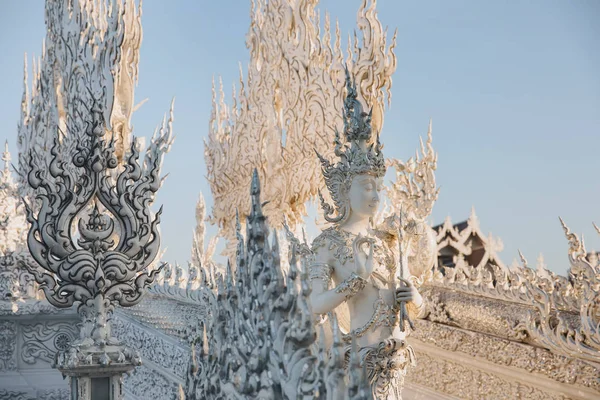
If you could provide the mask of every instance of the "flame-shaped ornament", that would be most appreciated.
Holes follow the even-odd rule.
[[[56,366],[67,375],[78,369],[111,366],[116,369],[129,370],[140,363],[139,355],[124,346],[111,335],[110,318],[116,304],[126,307],[139,303],[146,287],[153,283],[162,266],[150,272],[146,271],[159,253],[160,239],[158,228],[162,208],[154,215],[149,208],[161,182],[157,160],[149,173],[144,175],[138,161],[139,153],[134,139],[126,165],[119,167],[115,155],[114,140],[105,141],[106,126],[101,103],[96,102],[90,107],[86,133],[78,144],[71,163],[83,172],[75,179],[60,156],[59,141],[55,140],[51,153],[52,158],[48,169],[43,169],[33,162],[29,164],[28,182],[37,193],[36,199],[39,204],[39,212],[35,216],[33,204],[26,204],[27,218],[30,225],[27,241],[32,257],[39,266],[27,265],[51,305],[66,309],[78,301],[78,311],[83,320],[79,339],[67,350],[57,355]]]

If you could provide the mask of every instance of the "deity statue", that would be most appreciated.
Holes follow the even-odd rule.
[[[333,225],[325,230],[312,242],[309,269],[312,291],[310,297],[313,313],[319,315],[322,323],[329,318],[336,318],[346,345],[346,359],[348,359],[353,337],[357,345],[362,365],[366,368],[374,399],[400,400],[405,375],[409,366],[414,363],[414,352],[405,340],[412,328],[412,321],[424,311],[423,299],[414,285],[406,278],[404,264],[408,259],[401,246],[407,230],[400,216],[393,215],[385,219],[384,224],[375,227],[373,221],[380,202],[380,192],[386,168],[379,136],[372,138],[371,115],[364,112],[361,103],[357,98],[356,85],[346,72],[347,96],[344,103],[344,134],[346,143],[342,143],[338,131],[335,140],[335,154],[340,160],[334,164],[319,154],[326,185],[334,203],[332,207],[319,192],[325,219]]]

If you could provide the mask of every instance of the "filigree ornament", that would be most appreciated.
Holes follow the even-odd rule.
[[[40,210],[35,216],[31,204],[26,203],[27,219],[31,225],[27,241],[32,257],[45,272],[30,264],[29,268],[51,305],[61,308],[71,307],[76,301],[80,303],[78,310],[84,319],[80,338],[69,351],[58,358],[58,367],[73,368],[93,356],[92,362],[101,364],[131,362],[136,356],[126,357],[117,340],[111,336],[108,322],[116,304],[127,307],[137,304],[141,299],[145,288],[154,281],[160,268],[149,273],[145,271],[158,254],[160,246],[159,225],[161,210],[153,216],[149,208],[154,195],[160,186],[157,161],[150,172],[150,176],[143,176],[138,160],[139,154],[134,142],[124,170],[118,176],[114,184],[109,171],[118,167],[118,162],[114,153],[114,140],[106,144],[104,138],[106,129],[101,106],[97,102],[90,107],[85,139],[80,142],[72,161],[74,166],[86,172],[76,181],[59,155],[57,139],[51,151],[52,157],[49,170],[42,170],[32,162],[28,176],[29,185],[39,192],[35,199],[41,203]],[[75,230],[74,222],[81,213],[87,214],[80,218]],[[119,228],[118,239],[113,235],[118,224]],[[70,354],[74,349],[78,354]]]
[[[367,282],[366,280],[357,275],[353,273],[351,276],[335,288],[336,293],[341,293],[345,295],[345,299],[347,300],[363,290]]]
[[[3,168],[0,172],[0,256],[15,252],[19,252],[23,250],[22,245],[25,241],[27,227],[24,209],[18,195],[18,187],[11,174],[10,167],[11,155],[8,148],[8,142],[6,142],[1,158],[3,162]]]
[[[579,239],[577,235],[571,232],[562,219],[559,219],[569,242],[569,259],[571,264],[568,282],[559,286],[554,284],[559,279],[552,279],[554,274],[548,273],[547,276],[555,282],[548,280],[547,284],[542,277],[538,278],[538,285],[527,285],[537,308],[538,313],[531,313],[526,325],[529,334],[546,347],[557,352],[596,363],[600,362],[600,272],[586,258],[587,254],[583,241]],[[579,315],[579,326],[575,328],[569,320],[568,316],[560,312],[559,304],[552,300],[556,297],[555,293],[560,296],[566,292],[567,296],[573,296],[579,305]]]
[[[22,266],[24,260],[30,259],[26,245],[26,241],[28,226],[26,218],[25,208],[19,196],[19,189],[17,184],[13,179],[10,169],[11,156],[8,147],[8,143],[5,143],[5,148],[1,158],[5,166],[0,172],[0,309],[8,310],[17,307],[19,302],[28,298],[35,298],[37,287],[33,281],[33,277]]]
[[[23,361],[28,364],[35,364],[38,359],[49,363],[53,361],[57,351],[67,351],[70,347],[77,337],[77,327],[71,322],[44,322],[40,323],[22,325],[22,333],[23,343],[21,349],[20,356]]]
[[[17,349],[17,324],[13,321],[0,321],[0,371],[13,370],[17,370],[17,363],[16,359]]]
[[[428,131],[426,144],[420,137],[420,155],[418,150],[414,157],[405,162],[395,159],[390,160],[390,164],[396,169],[396,181],[391,184],[387,189],[387,194],[392,205],[393,212],[399,212],[401,206],[403,214],[410,215],[415,221],[423,221],[431,214],[433,206],[439,194],[439,188],[437,188],[435,177],[435,171],[437,168],[437,155],[432,146],[432,124],[430,120]]]

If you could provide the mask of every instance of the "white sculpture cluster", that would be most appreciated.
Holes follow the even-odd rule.
[[[292,246],[290,268],[286,277],[280,264],[278,237],[267,225],[267,220],[262,211],[260,183],[255,171],[251,187],[251,211],[247,218],[245,238],[240,232],[241,226],[237,223],[238,242],[235,273],[229,264],[225,275],[208,283],[215,289],[209,300],[211,309],[201,327],[197,345],[198,354],[192,354],[192,365],[188,379],[186,399],[281,399],[285,398],[371,399],[369,383],[354,352],[351,358],[350,379],[345,382],[344,351],[340,336],[336,334],[329,361],[324,344],[316,342],[317,336],[308,300],[310,289],[306,267],[297,257],[296,243]]]
[[[345,259],[353,260],[333,234],[338,227],[327,229],[315,241],[311,251],[306,243],[302,244],[288,230],[288,239],[292,247],[289,273],[283,273],[277,233],[272,233],[273,245],[269,244],[269,233],[259,196],[258,172],[255,171],[251,189],[252,208],[246,224],[247,238],[242,237],[240,221],[236,218],[238,244],[235,267],[229,264],[223,277],[214,273],[214,266],[208,265],[201,274],[206,283],[208,308],[198,345],[200,356],[188,380],[188,398],[293,398],[299,396],[312,398],[351,398],[358,387],[362,387],[365,397],[399,399],[408,365],[415,360],[404,339],[408,336],[409,315],[415,319],[423,303],[412,304],[421,298],[408,280],[409,271],[396,273],[398,260],[407,258],[387,246],[375,244],[376,236],[364,238],[375,248],[371,251],[378,263],[369,274],[383,279],[396,298],[389,307],[383,297],[371,299],[373,293],[382,291],[380,283],[371,285],[372,278],[351,277],[332,291],[341,301],[334,301],[333,308],[345,299],[350,307],[350,322],[346,317],[338,330],[338,312],[330,314],[332,326],[322,326],[321,340],[317,346],[313,312],[324,307],[320,304],[309,305],[309,298],[315,278],[324,279],[316,270],[319,263],[316,241],[324,242],[325,249],[341,260],[337,268],[345,268]],[[319,154],[326,183],[335,204],[331,207],[321,195],[326,219],[339,224],[356,220],[364,205],[356,203],[356,196],[349,192],[353,178],[368,177],[379,180],[385,173],[386,167],[378,138],[372,144],[371,115],[364,113],[354,85],[346,69],[346,95],[343,114],[345,145],[336,131],[334,152],[341,160],[335,165]],[[420,176],[414,177],[415,169],[400,172],[410,187],[399,184],[392,190],[399,196],[403,193],[415,203],[405,214],[409,221],[388,216],[384,224],[386,240],[397,243],[406,252],[412,240],[413,252],[428,251],[429,271],[434,261],[434,247],[422,248],[413,239],[420,236],[419,229],[430,210],[437,194],[434,175],[435,159],[429,143],[429,150],[418,168]],[[364,303],[375,301],[379,305],[374,315],[361,315]],[[365,329],[349,327],[359,325],[364,316],[370,320]],[[345,367],[354,375],[350,380],[345,380]],[[373,343],[374,334],[388,335]],[[407,312],[405,302],[411,302],[413,313]],[[298,270],[298,255],[302,260],[302,274]],[[331,297],[319,289],[317,295]],[[409,287],[396,287],[403,281]],[[310,283],[306,265],[310,266]],[[433,189],[422,183],[433,184]],[[395,223],[394,232],[388,232]],[[369,211],[375,215],[376,207]],[[428,200],[418,204],[418,199]],[[364,366],[364,376],[359,373]]]
[[[394,54],[395,36],[390,45],[386,45],[386,34],[376,16],[376,2],[364,0],[358,12],[357,21],[362,41],[356,36],[349,38],[347,54],[344,59],[340,29],[336,27],[334,44],[331,43],[330,20],[326,14],[322,36],[319,14],[315,11],[316,1],[260,0],[253,3],[250,29],[247,37],[250,59],[246,81],[240,73],[240,93],[234,89],[231,107],[226,106],[221,84],[219,99],[213,90],[213,109],[208,140],[205,146],[205,157],[213,200],[213,207],[210,220],[219,226],[221,235],[229,241],[227,253],[232,254],[235,248],[235,210],[239,210],[243,218],[249,211],[249,196],[245,189],[250,183],[252,171],[257,168],[261,180],[268,183],[263,190],[265,197],[271,200],[264,207],[264,211],[273,227],[280,229],[285,218],[293,230],[306,214],[305,206],[324,186],[314,149],[326,156],[331,156],[335,129],[342,124],[339,108],[344,98],[344,69],[346,64],[359,83],[358,93],[359,99],[372,106],[372,123],[376,133],[381,130],[385,97],[390,101],[391,77],[396,67],[396,59]]]
[[[184,377],[188,339],[194,344],[186,390],[188,399],[257,398],[367,399],[388,394],[398,397],[410,355],[399,361],[386,340],[365,342],[366,335],[352,335],[352,315],[347,308],[369,284],[359,280],[336,282],[344,299],[329,316],[331,338],[326,324],[314,325],[313,280],[309,275],[315,251],[288,231],[289,253],[275,230],[287,219],[292,229],[301,227],[305,203],[326,186],[321,177],[321,162],[345,154],[334,130],[351,121],[338,112],[345,97],[343,73],[345,64],[357,79],[356,104],[373,104],[370,120],[374,134],[382,130],[384,98],[388,97],[396,60],[375,13],[375,1],[363,3],[357,15],[363,43],[354,38],[344,59],[338,28],[332,45],[327,16],[323,36],[313,0],[275,0],[254,2],[248,45],[252,56],[248,74],[230,109],[214,95],[210,134],[205,150],[214,205],[211,217],[228,240],[235,265],[219,266],[213,258],[217,238],[205,239],[205,204],[201,197],[196,208],[197,225],[188,272],[179,265],[167,266],[159,279],[152,260],[160,258],[156,215],[149,209],[160,184],[162,158],[172,143],[172,115],[155,134],[142,166],[137,161],[140,144],[131,137],[131,118],[141,38],[140,10],[132,1],[48,0],[46,10],[48,33],[40,61],[34,61],[31,91],[27,86],[27,68],[19,129],[19,182],[11,181],[8,149],[3,154],[4,167],[0,174],[0,371],[14,372],[21,361],[29,365],[50,359],[54,349],[63,350],[55,361],[60,369],[130,368],[139,361],[137,354],[114,338],[117,334],[130,344],[143,340],[142,356],[152,362],[134,373],[130,380],[140,397],[173,396]],[[415,349],[418,363],[406,377],[405,391],[414,384],[443,395],[465,398],[526,398],[541,399],[592,398],[600,392],[600,270],[596,253],[587,253],[582,241],[562,224],[568,239],[571,267],[567,277],[557,276],[540,264],[535,271],[524,265],[506,267],[497,256],[502,243],[482,236],[474,213],[465,224],[453,225],[448,219],[435,233],[424,223],[438,195],[434,174],[438,158],[432,149],[431,127],[417,155],[405,162],[390,159],[384,165],[396,167],[396,181],[387,188],[388,207],[373,219],[373,228],[394,237],[395,277],[405,285],[418,287],[426,303],[418,320],[407,289],[394,292],[398,313],[375,314],[407,322],[398,324]],[[53,312],[58,319],[69,315],[57,313],[44,301],[32,301],[39,285],[52,305],[68,308],[79,301],[84,323],[78,338],[71,320],[39,323],[17,318]],[[331,196],[323,190],[323,203],[332,204],[328,217],[334,220],[347,198],[334,191]],[[145,287],[156,279],[150,300],[110,318],[115,306],[138,304]],[[0,390],[0,399],[32,397],[20,390]],[[358,146],[362,154],[379,147],[374,136]],[[65,395],[65,390],[37,391],[41,399]],[[31,230],[26,236],[26,215],[20,196],[26,199]],[[385,251],[374,251],[376,262],[386,266]],[[501,377],[507,371],[520,380],[510,383]],[[163,366],[167,372],[162,376],[151,364]],[[546,383],[565,394],[548,393]],[[431,269],[437,252],[441,266]]]

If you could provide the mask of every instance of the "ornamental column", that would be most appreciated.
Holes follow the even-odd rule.
[[[61,160],[58,138],[54,143],[48,168],[43,168],[30,161],[28,177],[29,185],[38,193],[36,197],[37,213],[32,203],[26,203],[27,219],[30,225],[27,241],[30,252],[37,265],[27,265],[50,304],[60,308],[67,308],[77,303],[82,322],[79,338],[66,350],[57,353],[54,366],[65,376],[70,378],[72,400],[118,400],[123,398],[123,374],[142,364],[139,355],[115,338],[111,332],[111,319],[115,306],[130,307],[140,302],[145,288],[152,283],[161,268],[146,271],[159,253],[160,239],[158,228],[161,210],[154,214],[149,207],[160,185],[159,166],[156,162],[149,171],[143,171],[138,162],[139,153],[134,140],[126,163],[121,167],[117,161],[114,140],[105,141],[106,128],[102,106],[94,102],[83,117],[86,121],[85,134],[69,162]],[[73,170],[81,172],[75,180]]]

